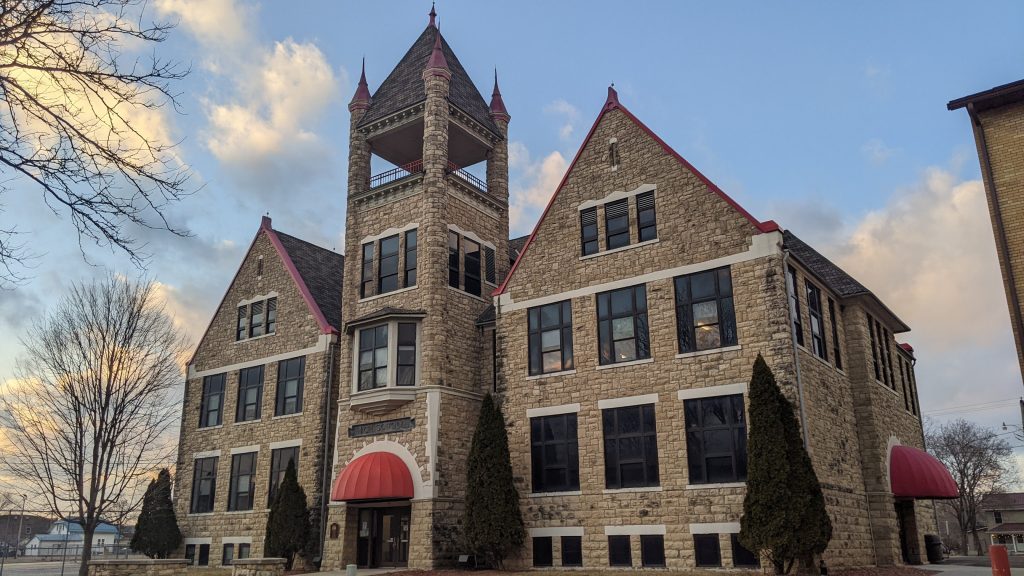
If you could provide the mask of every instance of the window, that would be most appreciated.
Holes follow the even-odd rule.
[[[229,543],[223,545],[222,559],[222,565],[226,566],[231,565],[233,560],[234,554],[234,544]]]
[[[684,404],[689,478],[689,484],[724,483],[745,481],[747,474],[747,455],[744,407],[742,394],[686,400]]]
[[[329,538],[336,541],[340,536],[340,525],[337,523],[331,523],[329,530]]]
[[[665,567],[664,535],[641,535],[640,537],[642,566],[647,567]]]
[[[388,382],[388,326],[387,324],[360,330],[359,335],[359,361],[358,390],[368,390],[386,386]]]
[[[889,382],[892,389],[895,390],[896,385],[895,380],[893,367],[891,347],[891,343],[893,339],[887,329],[883,329],[882,334],[884,338],[884,354],[885,362],[887,366]]]
[[[417,331],[417,325],[414,323],[398,323],[397,375],[397,386],[414,386],[416,382],[416,361],[417,353],[416,349]]]
[[[268,507],[273,503],[276,493],[278,487],[284,478],[289,462],[293,463],[296,468],[296,473],[298,473],[299,455],[299,446],[271,450],[271,466],[269,483],[268,488]]]
[[[210,544],[199,544],[198,559],[197,565],[202,566],[209,566],[209,560]]]
[[[533,375],[571,370],[573,365],[571,304],[569,300],[528,309],[529,374]]]
[[[828,309],[831,326],[834,362],[836,369],[843,370],[842,362],[841,351],[839,338],[838,327],[839,320],[836,314],[834,301],[830,297],[828,300]]]
[[[260,301],[261,302],[253,302],[250,307],[249,337],[255,337],[263,335],[264,313],[264,302]]]
[[[360,293],[360,297],[365,298],[372,295],[373,273],[374,243],[370,242],[362,245],[362,263]]]
[[[652,240],[657,238],[655,208],[655,200],[654,191],[650,191],[636,196],[637,208],[638,238],[640,242]]]
[[[278,379],[275,406],[275,416],[302,413],[302,408],[304,385],[304,373],[305,357],[300,357],[278,362]]]
[[[277,297],[273,298],[269,298],[266,302],[266,334],[272,334],[276,332],[277,310]]]
[[[403,287],[409,287],[417,285],[417,230],[413,229],[405,232],[405,253],[404,272]]]
[[[239,543],[238,546],[238,550],[237,559],[246,559],[250,557],[251,543]]]
[[[257,276],[261,277],[263,274],[263,258],[264,257],[260,256],[257,261]]]
[[[396,235],[385,238],[379,241],[380,260],[378,274],[378,294],[382,294],[396,290],[398,286],[399,235]]]
[[[819,288],[810,282],[805,280],[806,292],[810,321],[812,348],[812,352],[817,356],[827,361],[827,351],[824,333],[824,329],[823,312],[821,302],[821,292]]]
[[[652,486],[659,486],[659,475],[657,441],[654,408],[654,404],[647,404],[602,410],[602,419],[604,442],[606,488],[610,489]]]
[[[696,567],[721,567],[721,561],[720,546],[718,534],[696,534],[694,537],[694,543],[696,562]]]
[[[190,509],[192,513],[204,513],[213,512],[216,489],[217,466],[219,458],[215,456],[213,457],[195,459],[191,503]]]
[[[493,248],[485,246],[484,249],[485,261],[485,281],[493,285],[496,284],[496,268],[495,251]]]
[[[533,553],[533,567],[548,567],[553,566],[552,537],[532,537]]]
[[[997,524],[1001,524],[1003,520],[1002,521],[1002,516],[1001,511],[995,511],[993,512],[994,518],[994,522]]]
[[[600,364],[604,365],[649,358],[650,354],[647,315],[646,291],[644,284],[614,291],[597,294],[599,329]]]
[[[200,412],[200,427],[218,426],[222,424],[224,393],[225,387],[225,374],[219,374],[204,377],[203,382],[203,388]]]
[[[609,565],[613,567],[631,567],[632,563],[630,541],[629,535],[612,535],[608,537],[609,561]]]
[[[460,267],[459,244],[459,235],[453,231],[449,231],[449,286],[456,288],[460,288]]]
[[[244,368],[239,371],[239,387],[238,402],[236,414],[236,422],[242,422],[260,419],[261,415],[262,394],[263,388],[263,369],[265,368],[262,365],[248,368]]]
[[[620,160],[617,142],[616,140],[612,140],[609,144],[608,152],[608,156],[609,164],[613,169],[617,169],[620,162]]]
[[[247,329],[247,321],[248,315],[247,306],[239,306],[237,312],[236,341],[240,341],[246,339]]]
[[[464,290],[468,293],[479,296],[481,295],[481,261],[480,244],[474,241],[468,239],[464,239],[464,259],[465,269]]]
[[[561,536],[561,565],[565,567],[582,567],[583,563],[582,550],[582,536]]]
[[[593,207],[580,211],[582,256],[598,253],[599,248],[598,241],[597,208]]]
[[[866,315],[870,337],[872,356],[872,362],[874,373],[874,378],[879,381],[881,381],[882,377],[879,365],[879,357],[877,349],[877,344],[875,332],[875,322],[869,314]]]
[[[229,490],[228,511],[253,510],[253,495],[255,483],[255,470],[257,451],[232,455],[232,464]]]
[[[555,492],[580,490],[577,423],[577,413],[569,413],[549,416],[530,418],[531,440],[531,454],[532,488],[534,492]]]
[[[911,396],[911,411],[914,415],[918,415],[919,407],[917,403],[916,386],[916,379],[913,370],[913,363],[907,361],[907,367],[908,383]]]
[[[187,561],[187,565],[195,565],[196,545],[192,544],[187,544],[185,547],[185,558]]]
[[[606,248],[609,250],[626,246],[630,244],[629,207],[629,198],[605,204]]]
[[[675,294],[678,344],[680,353],[685,353],[736,345],[738,340],[732,291],[730,268],[725,267],[699,273],[677,277],[675,281]]]
[[[734,567],[756,568],[760,566],[760,560],[758,555],[744,547],[739,541],[738,534],[734,533],[730,535],[731,537],[731,543],[733,563]]]
[[[804,346],[804,338],[797,287],[797,274],[795,269],[789,265],[787,273],[787,291],[789,296],[790,306],[790,314],[793,320],[793,325],[797,342],[800,346]]]

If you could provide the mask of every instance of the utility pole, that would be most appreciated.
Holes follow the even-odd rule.
[[[20,549],[20,541],[22,537],[22,530],[25,512],[27,497],[28,496],[22,493],[23,503],[19,520],[19,525],[15,540],[15,558],[17,558],[19,554],[18,553]]]

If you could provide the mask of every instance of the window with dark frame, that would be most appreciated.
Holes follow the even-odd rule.
[[[898,369],[900,378],[905,411],[910,411],[910,401],[905,369],[905,363],[902,356],[897,356],[898,364]]]
[[[896,385],[893,366],[891,346],[893,339],[887,328],[883,328],[884,342],[884,349],[890,384],[892,389],[895,390]]]
[[[404,270],[403,287],[410,287],[417,285],[417,251],[418,247],[417,240],[417,230],[413,229],[405,232],[405,255]]]
[[[484,246],[485,268],[485,281],[492,285],[496,285],[496,270],[495,249],[488,246]]]
[[[582,536],[561,536],[561,566],[566,567],[583,567],[582,542]]]
[[[1002,515],[1001,511],[993,511],[994,521],[996,524],[1000,524],[1003,522]]]
[[[881,381],[882,377],[879,364],[879,357],[877,349],[877,339],[875,335],[875,322],[870,314],[865,314],[869,330],[871,350],[872,354],[872,365],[874,373],[874,377],[877,381]]]
[[[641,552],[641,563],[643,567],[665,567],[664,536],[662,535],[645,534],[640,536]]]
[[[612,567],[632,567],[632,562],[630,539],[629,535],[608,535],[609,565]]]
[[[250,304],[249,337],[257,337],[263,335],[264,315],[264,302],[258,301]]]
[[[843,368],[838,329],[839,319],[836,313],[835,304],[832,298],[828,298],[828,309],[831,328],[833,348],[834,364],[837,369],[842,370]]]
[[[372,295],[373,279],[374,275],[373,271],[374,247],[374,243],[370,242],[362,245],[361,279],[360,288],[360,298],[365,298]]]
[[[464,291],[477,296],[481,296],[481,260],[480,243],[463,237],[464,247],[464,265],[465,269],[464,278]]]
[[[787,289],[789,296],[790,310],[797,343],[802,346],[804,345],[804,337],[800,309],[798,293],[797,274],[796,269],[789,265],[787,272]]]
[[[359,351],[358,386],[359,391],[385,387],[388,382],[388,324],[362,329],[359,332]]]
[[[577,417],[575,412],[549,416],[530,418],[532,491],[536,493],[575,491],[580,490]]]
[[[597,294],[600,364],[604,365],[650,358],[650,350],[647,310],[646,289],[643,284],[639,285]]]
[[[284,478],[287,468],[289,462],[293,462],[298,474],[299,456],[299,446],[275,449],[271,453],[271,465],[269,482],[268,487],[268,507],[272,505],[276,495],[277,489]]]
[[[913,362],[907,361],[907,368],[909,387],[911,395],[911,411],[915,416],[919,415],[918,395],[916,389],[916,378],[913,369]]]
[[[399,270],[398,266],[399,256],[399,236],[398,234],[379,240],[379,249],[380,257],[378,269],[378,294],[384,294],[398,289],[398,274]]]
[[[222,560],[222,565],[227,566],[231,565],[233,561],[234,555],[234,543],[228,543],[223,545]]]
[[[238,306],[237,313],[236,336],[236,341],[245,340],[248,332],[248,313],[247,306]]]
[[[228,511],[253,510],[255,478],[255,469],[257,452],[247,452],[249,453],[236,454],[232,455],[232,463],[229,490]]]
[[[640,405],[606,409],[602,410],[602,420],[604,447],[606,488],[611,489],[656,486],[660,485],[656,426],[654,404]]]
[[[203,377],[203,389],[200,410],[200,421],[199,428],[222,425],[223,407],[226,375],[225,373],[213,375]]]
[[[278,376],[275,405],[275,416],[278,416],[301,413],[303,408],[304,378],[305,357],[299,357],[278,362]]]
[[[260,277],[263,275],[263,258],[264,257],[260,256],[257,261],[257,276]]]
[[[890,380],[890,372],[888,366],[882,328],[880,323],[876,318],[874,328],[875,332],[874,337],[877,343],[879,363],[883,383],[893,389],[895,389],[895,385]]]
[[[826,361],[828,360],[828,356],[825,338],[824,321],[821,298],[821,291],[817,286],[809,281],[805,280],[806,292],[810,320],[812,351],[818,357]]]
[[[567,300],[528,309],[528,331],[529,375],[536,375],[571,370],[574,366],[573,351],[571,302]]]
[[[619,166],[620,160],[617,141],[610,141],[608,151],[608,156],[609,164],[614,170]]]
[[[250,557],[250,553],[251,545],[250,543],[238,543],[237,559],[246,559]]]
[[[397,386],[416,386],[417,332],[417,325],[413,323],[398,323],[397,362]]]
[[[684,401],[684,414],[686,431],[689,484],[707,484],[741,482],[747,479],[747,442],[745,422],[744,403],[742,394],[691,399]]]
[[[552,537],[532,537],[533,559],[533,567],[549,567],[553,566]]]
[[[236,414],[236,422],[242,422],[261,419],[261,412],[264,370],[264,365],[239,369],[238,400]]]
[[[459,247],[460,237],[455,231],[449,231],[449,286],[456,288],[460,288],[460,260]]]
[[[734,567],[753,568],[760,567],[760,560],[759,556],[742,545],[739,541],[738,534],[734,533],[730,535],[731,539],[731,544],[733,563]]]
[[[192,514],[213,512],[215,499],[218,456],[194,459],[194,469],[190,510]]]
[[[196,544],[187,544],[185,547],[185,558],[187,561],[187,565],[191,566],[195,565],[196,555]]]
[[[610,250],[630,245],[629,198],[616,201],[605,204],[606,244],[606,249]]]
[[[598,236],[597,211],[596,207],[580,210],[581,238],[581,251],[583,256],[597,253],[599,251]]]
[[[657,239],[655,204],[655,194],[653,190],[636,196],[637,209],[638,241],[641,242]]]
[[[694,534],[694,539],[695,559],[697,567],[722,567],[720,545],[718,534]]]
[[[276,332],[277,316],[277,297],[269,298],[266,302],[266,334],[272,334]]]
[[[717,269],[678,277],[674,279],[678,346],[679,353],[685,353],[736,345],[738,341],[731,280],[731,272],[729,266]]]
[[[202,566],[208,566],[209,562],[210,544],[200,544],[198,550],[198,556],[197,565]]]

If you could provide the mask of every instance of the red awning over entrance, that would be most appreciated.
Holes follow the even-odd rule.
[[[897,445],[892,447],[890,457],[890,476],[892,493],[896,497],[905,497],[921,499],[953,499],[959,496],[957,485],[944,465],[925,451],[907,446]]]
[[[331,501],[385,500],[396,499],[411,499],[414,495],[413,481],[408,467],[398,456],[385,452],[372,452],[356,459],[348,464],[336,481],[331,492]]]

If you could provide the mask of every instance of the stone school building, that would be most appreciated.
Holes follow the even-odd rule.
[[[947,471],[924,451],[913,349],[895,338],[910,329],[881,298],[778,223],[755,218],[697,170],[623,105],[611,88],[585,140],[530,236],[509,239],[508,137],[511,119],[496,82],[488,104],[439,30],[432,10],[427,27],[372,94],[364,72],[351,103],[345,257],[278,230],[265,217],[188,367],[177,470],[176,508],[185,538],[180,554],[198,565],[225,565],[245,556],[261,556],[268,507],[290,461],[309,498],[322,568],[452,566],[465,551],[462,535],[467,458],[482,396],[493,392],[506,417],[514,474],[528,535],[513,567],[754,568],[760,560],[737,542],[747,471],[747,385],[755,357],[762,353],[794,407],[834,525],[834,537],[824,557],[830,567],[922,563],[925,534],[936,532],[932,499],[956,496]]]

